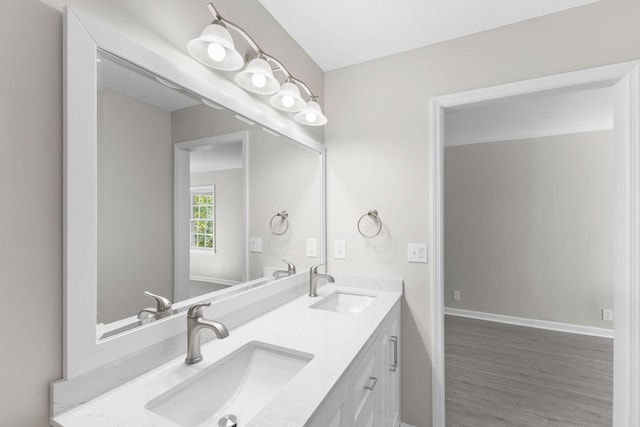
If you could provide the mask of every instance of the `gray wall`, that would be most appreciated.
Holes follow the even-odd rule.
[[[630,60],[640,59],[640,28],[637,24],[640,8],[638,0],[602,0],[592,4],[496,29],[326,73],[325,80],[326,115],[330,118],[324,134],[328,153],[328,205],[329,269],[337,273],[399,276],[404,279],[403,330],[403,404],[402,417],[404,422],[420,427],[431,426],[431,410],[431,264],[409,264],[406,260],[406,243],[432,242],[431,171],[429,97]],[[357,218],[371,208],[377,208],[388,231],[384,240],[366,241],[358,235],[355,225]],[[334,260],[332,254],[333,239],[347,239],[347,261]]]
[[[98,289],[98,322],[108,323],[137,314],[144,307],[155,307],[155,302],[142,293],[148,291],[173,299],[173,146],[171,138],[171,113],[110,90],[103,90],[98,95]]]
[[[613,131],[602,131],[509,141],[445,147],[444,186],[444,216],[445,306],[490,313],[553,321],[578,325],[612,328],[612,323],[601,320],[601,308],[613,308]],[[461,301],[453,301],[451,293],[454,289],[461,292]]]
[[[0,358],[2,385],[0,389],[0,415],[3,425],[26,427],[48,426],[49,404],[49,384],[62,376],[62,42],[62,5],[66,3],[99,17],[113,28],[139,40],[146,45],[184,54],[186,41],[195,36],[211,20],[203,1],[193,0],[164,2],[160,5],[155,0],[112,0],[2,0],[0,4],[0,38],[5,41],[0,48],[5,59],[0,70],[0,113],[3,136],[0,160],[0,191],[3,207],[0,211],[0,266],[3,288],[11,301],[0,313],[3,328]],[[291,39],[286,32],[274,24],[273,18],[254,0],[240,2],[224,2],[222,10],[228,18],[250,30],[266,51],[274,54],[318,93],[323,94],[323,73]],[[28,208],[35,200],[38,207]]]
[[[281,138],[262,133],[256,141],[252,133],[249,153],[250,175],[250,211],[249,236],[262,238],[262,253],[249,253],[249,275],[252,280],[263,276],[263,267],[277,267],[281,269],[286,267],[282,261],[283,258],[295,264],[298,272],[307,270],[313,265],[319,263],[319,258],[306,257],[306,238],[315,238],[318,242],[318,255],[320,250],[319,244],[321,211],[320,201],[321,179],[319,157],[317,153],[293,144]],[[284,210],[288,212],[289,227],[283,235],[272,234],[269,223],[275,214]],[[273,227],[277,225],[276,219]]]
[[[311,150],[292,143],[289,139],[264,132],[259,125],[249,126],[233,117],[230,112],[213,110],[203,104],[174,112],[172,116],[173,138],[175,142],[185,141],[247,130],[249,134],[249,236],[262,238],[262,253],[249,253],[249,278],[254,279],[263,276],[263,266],[282,268],[286,265],[280,259],[285,258],[294,263],[300,272],[319,261],[319,258],[306,258],[306,238],[320,239],[320,188],[319,156]],[[283,210],[289,211],[290,229],[283,236],[274,236],[269,229],[269,223],[273,215]]]
[[[209,251],[193,250],[190,254],[190,274],[194,275],[238,281],[242,281],[243,235],[243,169],[229,169],[210,172],[192,173],[190,177],[190,186],[215,185],[215,229],[216,251]]]
[[[0,34],[3,63],[0,69],[0,126],[2,133],[0,164],[0,194],[2,198],[0,213],[0,281],[5,300],[0,315],[2,344],[0,348],[0,417],[3,426],[47,426],[49,400],[48,383],[59,378],[62,372],[62,73],[61,39],[62,25],[60,13],[33,1],[5,0],[0,3]]]

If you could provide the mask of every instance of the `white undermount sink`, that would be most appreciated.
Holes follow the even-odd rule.
[[[366,309],[372,304],[376,297],[368,295],[339,291],[337,291],[330,294],[317,303],[313,304],[310,308],[318,309],[343,313],[360,313]]]
[[[245,425],[253,417],[312,359],[313,355],[260,342],[250,342],[212,365],[193,377],[176,386],[147,403],[146,409],[183,426],[217,426],[220,418],[229,415],[235,415],[239,426]]]

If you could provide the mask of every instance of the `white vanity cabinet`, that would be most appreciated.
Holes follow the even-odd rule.
[[[398,301],[391,310],[351,365],[347,372],[339,381],[308,424],[311,427],[397,427],[400,423],[400,321],[400,301]]]
[[[383,324],[384,330],[381,336],[381,343],[384,349],[383,354],[383,368],[382,373],[385,385],[382,391],[382,401],[383,411],[382,426],[399,426],[401,419],[400,411],[401,379],[400,354],[401,348],[401,327],[400,304],[398,301]]]

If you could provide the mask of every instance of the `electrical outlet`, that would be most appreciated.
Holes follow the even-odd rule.
[[[250,252],[259,253],[263,252],[262,251],[262,239],[260,238],[249,238],[249,248]]]
[[[461,299],[461,295],[460,291],[454,291],[456,290],[452,291],[452,297],[454,301],[460,301]]]
[[[335,240],[334,243],[334,258],[337,259],[346,259],[346,241],[344,240]]]
[[[607,321],[613,321],[613,310],[609,309],[604,309],[603,307],[602,312],[602,320]]]

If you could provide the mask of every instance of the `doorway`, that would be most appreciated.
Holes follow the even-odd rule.
[[[638,109],[640,102],[640,74],[637,61],[532,80],[438,97],[432,99],[432,135],[433,149],[434,263],[432,281],[432,329],[433,367],[432,383],[433,425],[438,427],[445,426],[444,379],[444,257],[443,168],[444,164],[445,114],[479,103],[489,103],[507,99],[525,98],[545,93],[558,93],[609,87],[614,91],[614,139],[616,183],[623,183],[615,188],[615,226],[614,297],[615,313],[613,425],[618,426],[634,426],[640,423],[639,405],[640,397],[640,327],[639,323],[640,311],[638,279],[640,275],[640,219],[637,211],[640,200],[639,182],[640,164],[640,143],[639,139],[640,119]]]

